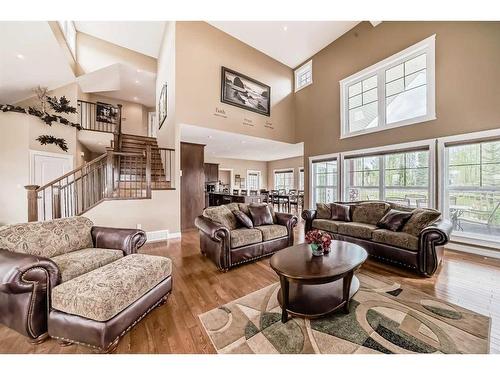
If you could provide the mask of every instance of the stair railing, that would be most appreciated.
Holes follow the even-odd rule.
[[[144,153],[128,153],[111,150],[88,163],[42,186],[34,185],[26,186],[28,202],[28,221],[41,221],[81,215],[104,200],[131,199],[151,199],[151,149],[149,145]],[[120,169],[120,158],[126,159],[125,165],[126,169]],[[145,162],[146,168],[142,168]]]
[[[117,134],[121,135],[121,123],[122,107],[121,103],[116,106],[110,106],[110,111],[116,111],[116,115],[108,114],[102,113],[98,113],[98,109],[99,103],[95,103],[82,100],[77,100],[78,114],[78,121],[82,128],[82,129],[87,130]],[[105,110],[104,106],[102,109]]]

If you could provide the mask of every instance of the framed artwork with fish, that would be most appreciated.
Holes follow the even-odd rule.
[[[256,80],[225,67],[222,67],[221,72],[221,102],[232,105],[258,113],[266,116],[270,116],[270,98],[271,90],[270,86],[264,84]]]

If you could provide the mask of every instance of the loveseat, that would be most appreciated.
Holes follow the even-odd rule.
[[[133,229],[123,229],[94,226],[90,219],[83,217],[73,217],[42,222],[34,222],[4,226],[0,228],[0,322],[26,336],[34,343],[43,341],[47,336],[47,312],[50,306],[51,288],[115,261],[127,255],[136,253],[146,240],[145,231]]]
[[[270,255],[293,244],[294,236],[293,229],[299,221],[297,217],[287,213],[279,213],[274,211],[271,205],[259,204],[230,203],[230,204],[206,208],[201,215],[194,220],[200,234],[200,246],[202,254],[206,256],[213,261],[219,270],[226,271],[234,266]],[[235,215],[239,210],[252,220],[249,228],[240,223]],[[260,208],[259,216],[269,214],[272,216],[266,224],[260,225],[262,217],[251,216],[250,210],[256,211]]]
[[[301,215],[305,221],[305,231],[317,229],[331,233],[335,239],[355,243],[365,248],[371,257],[409,268],[428,278],[435,273],[443,257],[444,245],[448,242],[452,228],[451,222],[443,219],[438,211],[425,208],[410,208],[391,203],[380,201],[358,201],[356,202],[335,202],[341,206],[321,203],[317,204],[316,210],[304,210]],[[386,218],[390,210],[410,213],[401,224],[397,230],[386,229],[379,224],[381,220]],[[332,208],[343,206],[348,206],[348,213],[343,220],[339,220]]]

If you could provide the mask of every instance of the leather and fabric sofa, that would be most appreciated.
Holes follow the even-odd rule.
[[[278,213],[274,211],[271,205],[261,204],[230,203],[230,204],[206,208],[201,215],[194,220],[200,234],[200,246],[202,254],[206,256],[214,262],[218,269],[225,271],[237,265],[270,255],[293,244],[294,236],[293,230],[298,221],[297,217],[287,213]],[[271,221],[265,225],[256,225],[262,222],[261,218],[250,215],[250,206],[259,207],[267,206],[272,217]],[[252,219],[255,225],[250,229],[239,222],[233,211],[240,211]]]
[[[430,277],[435,273],[442,259],[445,245],[449,240],[452,228],[451,222],[443,219],[438,211],[424,208],[410,208],[391,203],[380,201],[359,201],[355,202],[335,202],[343,205],[347,205],[350,213],[350,218],[346,221],[332,219],[332,204],[318,204],[316,210],[304,210],[301,215],[305,221],[305,231],[317,229],[331,233],[335,239],[355,243],[365,248],[371,257],[409,268],[424,276]],[[399,230],[383,229],[377,225],[391,209],[411,213]],[[333,212],[334,218],[337,213]]]
[[[43,341],[47,336],[47,313],[50,306],[50,296],[52,288],[119,259],[127,255],[136,253],[146,240],[145,232],[141,230],[111,228],[95,226],[87,217],[73,217],[42,222],[34,222],[4,226],[0,228],[0,322],[26,336],[34,343]]]

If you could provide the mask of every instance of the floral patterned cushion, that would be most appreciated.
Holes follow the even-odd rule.
[[[238,222],[236,218],[230,209],[225,205],[209,207],[203,211],[203,216],[231,230],[238,228]]]
[[[87,248],[56,256],[50,259],[55,262],[60,271],[61,277],[61,282],[65,282],[103,266],[108,264],[123,257],[123,251],[111,249],[93,248]]]
[[[86,248],[93,247],[91,233],[91,229],[93,225],[92,221],[84,217],[72,217],[41,222],[36,222],[8,225],[0,228],[0,247],[9,251],[50,258],[59,255]]]
[[[256,229],[260,230],[262,233],[263,241],[267,241],[279,238],[285,237],[288,235],[288,231],[286,226],[273,224],[274,225],[265,225],[256,227]]]
[[[373,231],[378,228],[375,225],[371,224],[356,222],[342,222],[344,223],[339,223],[338,228],[338,233],[341,234],[353,237],[365,239],[371,239]]]
[[[236,248],[244,246],[262,242],[263,237],[261,231],[255,228],[251,229],[245,228],[239,228],[241,229],[232,230],[230,235],[231,239],[230,240],[231,248]]]
[[[412,235],[407,233],[401,232],[396,232],[384,229],[378,229],[373,232],[372,237],[373,241],[390,245],[410,250],[418,251],[418,237]]]
[[[131,254],[114,262],[59,285],[52,289],[52,309],[98,321],[106,321],[112,318],[137,300],[171,274],[172,268],[172,261],[165,257],[140,254]]]
[[[388,203],[382,202],[362,202],[354,205],[352,212],[352,221],[357,222],[375,225],[385,214],[389,210],[390,206]]]
[[[419,236],[420,233],[424,228],[433,223],[441,216],[440,212],[432,209],[422,208],[417,208],[413,210],[412,215],[403,227],[401,231],[410,234],[414,236]]]
[[[344,221],[337,221],[326,219],[314,219],[312,223],[312,228],[330,232],[335,233],[339,232],[338,231],[338,225],[342,223],[344,223]]]

